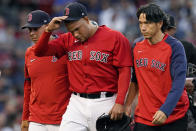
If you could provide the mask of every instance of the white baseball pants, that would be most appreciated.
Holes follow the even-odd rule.
[[[59,129],[60,125],[45,124],[35,123],[36,122],[31,122],[29,123],[29,127],[28,131],[59,131]]]
[[[97,118],[103,114],[103,113],[108,114],[109,112],[112,108],[115,103],[116,98],[116,94],[111,97],[102,98],[94,99],[83,98],[79,96],[72,94],[66,111],[64,115],[63,116],[60,127],[60,131],[96,131],[96,122]]]

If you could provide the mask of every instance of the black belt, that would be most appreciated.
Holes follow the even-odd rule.
[[[73,92],[73,94],[84,98],[95,99],[100,98],[111,97],[115,94],[111,92],[107,92],[93,93],[88,94],[84,93],[79,93]]]

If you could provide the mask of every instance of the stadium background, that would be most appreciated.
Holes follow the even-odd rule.
[[[52,17],[59,16],[63,14],[63,10],[66,2],[74,1],[78,1],[86,5],[90,19],[97,21],[99,25],[104,24],[116,30],[120,31],[132,42],[136,37],[140,36],[136,14],[137,9],[140,5],[145,4],[150,2],[154,2],[161,6],[166,12],[174,16],[176,20],[177,24],[177,30],[176,37],[179,39],[185,39],[191,42],[196,45],[196,24],[196,0],[0,0],[0,69],[1,73],[0,82],[0,131],[20,131],[20,125],[23,101],[23,79],[24,55],[26,48],[30,46],[31,42],[28,37],[26,30],[21,30],[20,27],[25,24],[26,19],[26,15],[31,11],[36,9],[40,9],[45,11],[49,13]],[[57,33],[61,33],[65,31],[65,28],[61,28]]]

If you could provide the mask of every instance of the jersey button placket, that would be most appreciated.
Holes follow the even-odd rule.
[[[84,52],[84,58],[83,56],[84,60],[83,63],[84,67],[84,69],[87,64],[87,58],[88,56],[87,51],[88,53],[87,47],[88,47],[87,43],[84,43],[83,47],[85,48],[83,48]]]
[[[88,57],[88,44],[86,41],[83,46],[84,55],[82,56],[84,56],[83,59],[83,68],[84,76],[84,80],[85,82],[88,77],[88,73],[87,75],[88,70],[87,67],[87,63],[88,59],[87,61]],[[86,91],[88,90],[86,86],[85,92],[88,92]]]

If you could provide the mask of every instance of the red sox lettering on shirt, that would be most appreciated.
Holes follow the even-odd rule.
[[[48,47],[47,46],[48,39],[51,33],[46,33],[42,34],[41,38],[37,44],[41,51],[41,52],[41,54],[38,47],[38,53],[34,52],[38,55],[42,55],[43,52],[45,52],[44,55],[54,55],[60,57],[67,52],[68,54],[68,70],[70,73],[69,77],[70,83],[70,90],[75,92],[82,93],[110,92],[118,93],[117,102],[123,104],[126,93],[128,86],[126,88],[123,84],[118,88],[118,79],[119,75],[117,69],[123,67],[128,67],[132,66],[132,62],[129,42],[120,32],[114,31],[110,29],[105,26],[100,26],[97,30],[95,34],[86,41],[83,44],[73,37],[71,33],[67,33],[63,34],[57,39],[53,41],[50,41]],[[44,45],[40,44],[47,43]]]
[[[69,83],[67,73],[67,58],[68,57],[64,56],[59,59],[58,59],[54,56],[38,57],[34,55],[34,47],[31,47],[27,49],[25,56],[25,73],[24,94],[23,117],[22,119],[45,124],[60,124],[63,115],[66,109],[71,93],[68,89],[69,87]]]

